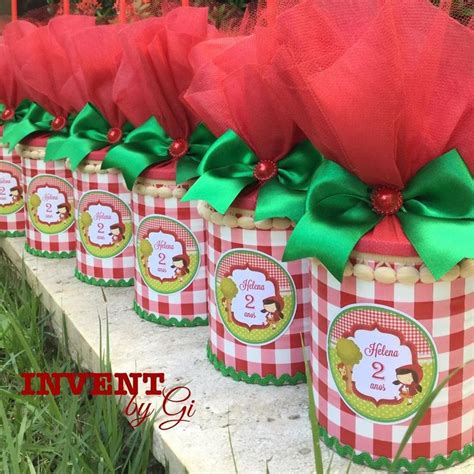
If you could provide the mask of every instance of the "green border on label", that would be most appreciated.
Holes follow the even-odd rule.
[[[29,220],[35,229],[39,232],[48,235],[57,235],[65,232],[75,223],[74,212],[75,204],[73,196],[71,200],[66,201],[71,204],[71,216],[65,221],[61,221],[57,223],[48,225],[49,224],[38,224],[31,211],[29,205],[30,193],[30,189],[33,183],[40,178],[53,178],[62,181],[68,185],[73,195],[73,187],[71,183],[62,177],[48,174],[39,174],[34,176],[27,187],[27,194],[26,207]],[[46,232],[47,228],[61,229],[53,232]],[[54,186],[53,184],[48,187]]]
[[[331,376],[339,394],[349,408],[355,413],[361,417],[370,421],[382,424],[391,424],[404,421],[414,416],[418,410],[419,406],[433,390],[436,384],[438,377],[438,357],[436,347],[432,338],[425,328],[418,323],[414,318],[395,309],[382,305],[354,304],[345,307],[338,313],[331,322],[328,329],[328,333],[326,341],[326,348],[327,362],[330,370]],[[335,376],[335,371],[330,359],[330,338],[333,329],[338,320],[348,313],[356,309],[372,309],[376,308],[393,316],[407,321],[418,329],[423,335],[428,342],[431,350],[433,363],[434,367],[433,371],[433,375],[428,389],[424,390],[419,403],[413,403],[413,407],[409,413],[399,417],[390,419],[386,418],[383,419],[374,417],[370,417],[367,413],[363,413],[351,404],[343,390],[340,389]]]
[[[217,263],[214,280],[215,302],[219,316],[228,332],[239,341],[252,346],[262,346],[270,343],[281,337],[288,329],[294,319],[297,307],[297,303],[296,288],[293,279],[287,270],[274,258],[262,252],[255,250],[251,250],[243,248],[237,248],[228,251],[221,255]],[[282,324],[277,333],[271,334],[271,336],[258,341],[246,339],[235,332],[235,329],[231,326],[227,320],[226,315],[222,308],[222,304],[220,295],[222,291],[218,287],[218,280],[217,275],[221,264],[224,259],[235,253],[244,254],[256,255],[273,263],[284,273],[290,284],[291,290],[291,309],[288,313],[287,321]],[[255,329],[252,331],[267,331],[271,333],[272,329],[267,328],[263,329]]]
[[[175,219],[159,214],[153,214],[155,215],[148,216],[142,219],[139,224],[136,234],[135,248],[136,257],[140,273],[147,287],[159,294],[169,295],[181,292],[191,285],[196,277],[201,266],[201,253],[199,244],[193,232],[184,224]],[[192,254],[191,262],[195,260],[195,269],[186,276],[186,280],[182,286],[178,290],[168,291],[163,291],[160,287],[159,291],[156,286],[154,287],[155,280],[149,277],[144,270],[139,242],[139,237],[142,226],[148,221],[154,219],[159,219],[169,221],[182,228],[191,236],[195,246],[196,252]],[[160,284],[160,286],[168,284],[168,282]]]
[[[91,190],[83,194],[77,207],[78,215],[79,217],[76,224],[80,238],[86,252],[96,258],[105,259],[116,257],[125,251],[131,242],[133,235],[133,230],[132,213],[129,205],[116,195],[107,191],[99,190]],[[124,207],[129,211],[129,221],[125,225],[125,234],[126,238],[123,239],[113,253],[106,254],[105,250],[111,250],[110,246],[104,249],[101,248],[88,242],[86,237],[84,234],[81,219],[82,214],[81,207],[83,201],[85,197],[91,194],[95,195],[100,194],[110,197],[110,196],[121,202]],[[101,251],[104,254],[100,254]]]
[[[23,194],[21,201],[14,202],[10,204],[4,206],[0,206],[0,216],[9,216],[17,213],[21,211],[25,206],[25,195]],[[17,179],[18,185],[20,185],[24,191],[24,187],[21,183],[22,170],[20,166],[13,163],[9,161],[3,160],[0,159],[0,163],[8,165],[6,168],[10,165],[19,175],[19,180]],[[18,177],[10,173],[15,180]],[[1,212],[8,208],[10,210],[7,212]],[[8,169],[4,169],[5,172],[9,173]],[[0,230],[0,236],[2,235]]]

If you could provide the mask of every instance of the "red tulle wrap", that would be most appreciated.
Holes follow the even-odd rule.
[[[77,33],[71,39],[72,46],[71,51],[71,59],[74,69],[74,74],[73,78],[80,81],[87,100],[98,109],[112,127],[122,127],[126,121],[126,117],[114,101],[112,91],[115,78],[123,56],[123,48],[120,38],[120,32],[127,26],[115,24],[96,26]]]
[[[274,58],[288,112],[320,151],[356,175],[369,185],[387,184],[401,188],[423,165],[456,147],[470,168],[474,169],[474,32],[448,16],[446,12],[424,0],[390,0],[373,2],[372,9],[367,8],[368,1],[355,2],[354,8],[347,8],[347,1],[307,0],[278,18],[277,39],[280,46]]]
[[[17,80],[11,56],[7,47],[2,40],[0,36],[0,104],[3,104],[7,108],[15,109],[24,98],[25,94]]]
[[[456,147],[472,172],[474,168],[474,31],[451,18],[443,9],[435,7],[426,0],[388,0],[352,2],[350,7],[342,0],[307,0],[278,17],[274,37],[258,36],[258,52],[264,56],[272,56],[272,75],[278,77],[278,91],[286,110],[317,148],[328,158],[337,162],[369,185],[390,185],[402,188],[424,165]],[[416,254],[404,234],[396,217],[388,216],[358,243],[356,250],[409,256]]]
[[[292,119],[285,111],[282,105],[273,91],[272,84],[267,81],[257,60],[254,35],[245,37],[226,38],[203,43],[192,52],[192,60],[196,73],[190,87],[185,95],[185,99],[206,125],[218,136],[230,128],[242,138],[261,160],[278,160],[284,157],[301,136]]]
[[[131,25],[123,31],[122,38],[125,52],[121,66],[114,85],[114,99],[131,123],[138,127],[153,115],[169,136],[175,139],[188,137],[193,131],[199,120],[182,100],[182,96],[191,83],[193,71],[189,61],[190,50],[199,43],[218,35],[217,30],[208,23],[208,8],[177,7],[161,18],[145,20]]]
[[[67,31],[68,36],[93,25],[95,20],[91,17],[69,16],[54,19],[46,26],[37,27],[22,21],[10,23],[5,30],[6,41],[14,59],[19,80],[25,86],[27,98],[39,104],[47,111],[56,116],[66,116],[79,108],[77,95],[64,88],[64,84],[68,82],[72,74],[71,64],[69,60],[69,53],[61,39],[61,32]]]

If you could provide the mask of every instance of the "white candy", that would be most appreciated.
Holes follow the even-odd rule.
[[[210,221],[214,224],[219,225],[223,225],[224,217],[223,215],[217,212],[213,212],[210,217]]]
[[[231,214],[226,214],[224,217],[223,221],[223,225],[233,228],[237,227],[238,225],[238,220],[236,216]]]
[[[156,187],[152,185],[149,185],[145,187],[145,192],[146,194],[154,197],[158,197],[159,193],[157,188]]]
[[[419,273],[420,277],[420,281],[425,284],[431,284],[435,282],[435,279],[430,270],[424,265],[420,267]]]
[[[385,266],[381,266],[377,268],[376,268],[374,272],[374,276],[376,280],[382,283],[388,284],[392,284],[396,282],[397,280],[397,276],[395,271],[393,268]]]
[[[273,221],[273,228],[277,230],[285,230],[289,228],[291,224],[291,222],[289,219],[281,218],[274,218]]]
[[[348,277],[352,276],[353,272],[353,266],[351,262],[349,260],[346,264],[345,269],[344,267],[343,277]]]
[[[464,259],[461,263],[461,271],[460,273],[462,278],[466,278],[474,276],[474,259]]]
[[[418,282],[420,278],[419,272],[415,267],[411,266],[403,266],[397,269],[397,278],[400,283],[407,284],[414,284]]]
[[[249,216],[241,216],[238,220],[238,226],[244,229],[251,230],[255,228],[255,224],[253,218]]]
[[[365,281],[373,281],[374,277],[374,273],[372,269],[367,265],[359,263],[358,263],[354,265],[353,269],[353,273],[355,277]]]
[[[255,222],[255,225],[257,229],[265,230],[269,230],[272,228],[273,224],[272,219],[266,219],[259,221]]]
[[[91,174],[96,172],[96,166],[92,164],[86,164],[83,169],[83,172]]]
[[[172,191],[169,187],[165,186],[162,186],[158,188],[158,195],[159,197],[164,199],[171,198],[172,196]]]
[[[180,187],[176,187],[173,191],[173,197],[180,199],[186,194],[186,190],[184,188]]]
[[[444,275],[441,278],[442,281],[446,281],[449,282],[453,281],[459,277],[460,273],[460,269],[458,265],[456,265]]]

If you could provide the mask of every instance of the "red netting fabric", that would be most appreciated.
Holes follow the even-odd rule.
[[[15,63],[18,79],[25,86],[27,97],[40,105],[46,110],[54,115],[66,115],[76,110],[77,104],[77,96],[68,92],[64,93],[63,85],[71,78],[72,71],[69,54],[61,40],[61,31],[67,30],[67,34],[71,35],[93,25],[95,21],[93,17],[71,16],[53,19],[48,25],[37,27],[23,21],[14,22],[8,25],[5,30],[5,39]]]
[[[124,29],[121,36],[125,53],[114,86],[114,99],[123,112],[136,127],[153,115],[171,138],[187,138],[200,121],[182,100],[182,95],[189,86],[193,75],[193,71],[189,59],[189,53],[194,46],[203,41],[218,35],[217,31],[208,21],[208,12],[206,8],[180,7],[174,9],[161,18],[154,18],[135,23]]]
[[[474,172],[474,31],[449,16],[445,8],[436,8],[426,0],[394,0],[353,2],[349,9],[346,2],[338,0],[307,0],[278,17],[277,34],[278,46],[272,60],[279,79],[279,87],[288,112],[320,151],[352,172],[369,185],[386,184],[402,187],[425,163],[456,147]]]
[[[24,97],[24,91],[22,91],[21,86],[17,81],[11,57],[8,50],[1,37],[0,38],[0,104],[4,105],[7,108],[16,108],[23,99]]]

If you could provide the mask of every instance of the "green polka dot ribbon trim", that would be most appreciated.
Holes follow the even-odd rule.
[[[185,319],[179,320],[173,317],[168,319],[162,316],[159,316],[152,313],[149,313],[140,307],[138,303],[134,300],[134,310],[138,315],[141,318],[150,322],[165,326],[172,327],[187,327],[208,326],[208,318],[197,317],[191,320]]]
[[[288,374],[284,374],[279,377],[273,375],[269,375],[262,377],[257,374],[250,375],[243,371],[238,372],[232,367],[228,367],[222,362],[218,360],[216,355],[212,351],[210,346],[208,343],[207,350],[207,356],[209,360],[217,370],[218,370],[225,376],[231,377],[234,381],[242,381],[251,384],[256,384],[264,386],[273,385],[277,386],[290,385],[294,385],[306,382],[306,377],[304,373],[300,372],[293,376]]]

